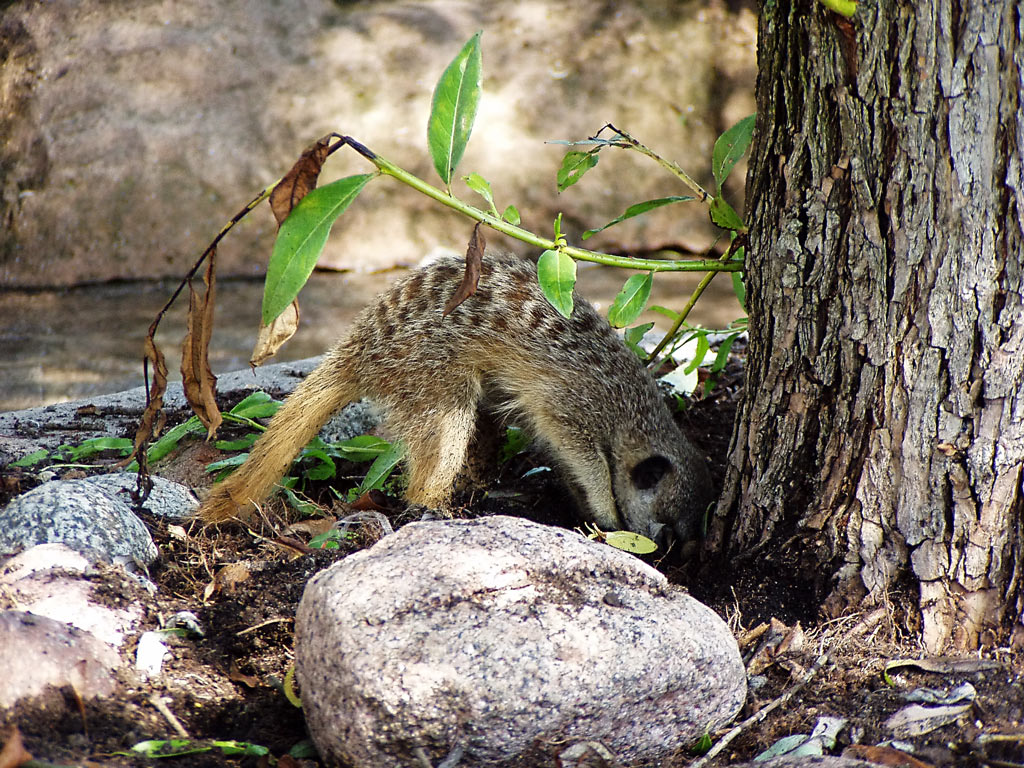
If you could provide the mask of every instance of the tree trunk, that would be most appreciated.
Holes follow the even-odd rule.
[[[751,332],[746,387],[733,439],[725,491],[712,525],[710,545],[732,556],[797,537],[823,576],[831,577],[826,610],[882,602],[896,588],[910,584],[928,649],[965,649],[1000,641],[1010,629],[1022,640],[1024,539],[1024,301],[1022,295],[1024,112],[1024,6],[1007,2],[935,0],[861,2],[851,22],[808,0],[764,0],[759,31],[758,115],[748,180],[748,306]]]

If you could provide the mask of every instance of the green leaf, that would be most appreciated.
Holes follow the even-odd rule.
[[[215,441],[214,445],[217,450],[224,451],[248,450],[253,445],[258,437],[256,433],[249,433],[241,438],[234,440],[221,440]]]
[[[645,334],[654,327],[654,322],[649,322],[627,329],[624,333],[624,341],[640,358],[646,358],[646,353],[640,345]]]
[[[262,307],[262,321],[267,326],[294,300],[311,273],[323,249],[335,220],[342,214],[374,175],[364,174],[344,178],[313,190],[299,202],[280,226],[267,270]]]
[[[40,449],[27,455],[16,461],[11,463],[11,467],[28,468],[40,463],[49,457],[49,452],[45,449]]]
[[[741,332],[737,332],[726,337],[721,343],[714,362],[708,372],[714,374],[719,372],[724,368],[728,361],[730,350],[736,340]]]
[[[608,321],[614,328],[621,328],[635,321],[644,309],[650,296],[653,282],[653,272],[632,275],[626,282],[614,300],[608,312]]]
[[[242,453],[234,456],[206,464],[205,471],[210,474],[216,473],[225,470],[229,470],[239,467],[248,457],[248,453]]]
[[[397,441],[390,445],[389,449],[375,459],[362,482],[357,489],[357,494],[361,494],[371,490],[381,488],[388,477],[396,466],[405,457],[405,447],[403,443]]]
[[[300,513],[308,517],[318,514],[322,510],[316,504],[299,498],[297,494],[290,488],[286,486],[282,489],[286,499],[289,504]],[[292,481],[296,478],[288,478]]]
[[[730,272],[734,292],[739,303],[742,309],[746,312],[746,301],[745,286],[743,280],[743,272]]]
[[[537,270],[540,287],[551,305],[561,314],[568,319],[571,315],[573,310],[573,291],[576,280],[576,262],[562,251],[546,250],[541,256],[537,264]]]
[[[666,317],[674,323],[679,316],[679,313],[661,305],[651,305],[650,310]]]
[[[736,164],[745,153],[750,143],[756,117],[752,115],[741,120],[725,132],[717,139],[713,149],[712,162],[712,168],[719,196],[721,192],[722,185]]]
[[[712,202],[710,206],[710,215],[713,222],[718,226],[724,229],[736,231],[740,230],[744,228],[744,224],[742,220],[732,207],[721,197],[717,197]]]
[[[556,176],[557,188],[561,192],[578,182],[584,174],[598,164],[598,157],[595,151],[587,152],[573,150],[566,153]]]
[[[485,199],[492,209],[494,208],[493,194],[489,182],[476,172],[474,172],[465,177],[464,175],[463,179],[469,188]]]
[[[230,410],[231,414],[241,417],[251,419],[265,418],[273,415],[282,405],[281,401],[276,400],[264,391],[255,391],[246,397]]]
[[[385,440],[375,436],[367,435],[361,435],[346,440],[330,444],[327,449],[335,456],[354,462],[365,462],[374,460],[388,451],[392,444]]]
[[[506,427],[506,438],[500,452],[499,463],[504,464],[524,451],[530,444],[530,436],[526,431],[518,427]]]
[[[684,369],[684,373],[690,373],[697,369],[702,364],[705,357],[710,348],[706,332],[697,333],[697,345],[693,359]]]
[[[149,462],[156,462],[163,458],[175,449],[180,440],[190,434],[206,433],[206,427],[194,416],[170,430],[153,444],[147,452],[147,458]],[[135,471],[129,466],[129,471]]]
[[[609,545],[618,549],[636,554],[648,554],[657,551],[657,545],[650,539],[640,534],[626,531],[609,531],[603,533],[604,541]]]
[[[603,226],[596,229],[587,230],[582,234],[582,239],[585,240],[591,236],[630,218],[641,215],[651,210],[667,205],[675,203],[696,200],[691,196],[671,196],[669,197],[654,199],[629,206],[624,213]]]
[[[116,451],[123,455],[128,455],[133,447],[133,441],[127,438],[101,437],[87,440],[76,446],[61,446],[58,450],[71,461],[76,461],[93,456],[104,451]]]
[[[520,214],[514,205],[509,205],[502,214],[502,219],[515,226],[519,226],[521,222]]]
[[[428,144],[435,168],[446,186],[450,183],[455,168],[461,159],[472,130],[480,98],[482,74],[480,40],[482,32],[477,32],[466,44],[445,70],[435,88],[427,132]]]
[[[335,477],[336,471],[336,466],[333,460],[324,449],[307,446],[300,454],[301,458],[312,460],[312,465],[303,470],[303,475],[308,479],[316,481],[325,480]]]

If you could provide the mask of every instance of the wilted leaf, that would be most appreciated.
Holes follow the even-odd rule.
[[[643,214],[647,212],[669,204],[694,200],[695,198],[691,196],[671,196],[669,197],[654,199],[629,206],[624,213],[603,226],[596,229],[587,230],[582,234],[582,239],[586,240],[593,235],[613,226],[623,221]]]
[[[598,163],[598,156],[596,151],[584,152],[574,150],[567,152],[556,175],[557,190],[560,192],[577,183],[584,174]]]
[[[573,309],[573,291],[576,280],[576,262],[562,251],[546,250],[541,256],[537,264],[538,279],[542,290],[551,305],[561,314],[567,318],[571,316]]]
[[[901,709],[887,719],[884,724],[885,728],[892,733],[893,737],[899,739],[905,739],[923,735],[957,721],[971,711],[973,704],[969,702],[964,704],[947,706],[927,707],[917,704],[913,704]]]
[[[608,321],[614,328],[621,328],[635,321],[643,311],[650,296],[653,283],[653,272],[632,275],[615,298],[608,312]]]
[[[190,280],[188,284],[189,294],[189,306],[187,330],[183,343],[181,367],[183,389],[185,397],[193,411],[207,429],[207,439],[212,439],[223,419],[216,401],[215,389],[217,380],[209,366],[208,351],[212,333],[216,286],[215,251],[210,253],[204,277],[206,288],[203,296],[199,296]]]
[[[256,367],[263,364],[266,360],[275,355],[280,348],[297,330],[299,322],[299,309],[297,300],[293,300],[285,310],[277,315],[269,325],[261,323],[256,344],[250,359],[250,365]]]
[[[445,186],[450,183],[454,170],[461,159],[470,136],[475,119],[480,96],[482,72],[480,41],[482,32],[477,32],[467,43],[446,69],[439,80],[434,92],[431,112],[428,123],[428,146],[436,169]]]
[[[289,171],[275,187],[269,196],[269,202],[279,228],[294,207],[310,192],[316,187],[323,164],[327,157],[331,136],[325,136],[304,152]]]
[[[756,117],[752,115],[741,120],[725,132],[717,139],[713,149],[712,168],[718,191],[720,194],[722,185],[736,164],[746,151],[750,143]]]
[[[144,344],[144,357],[147,364],[151,364],[153,369],[153,379],[150,387],[147,406],[140,418],[131,454],[116,466],[125,466],[138,456],[140,449],[152,439],[160,434],[166,422],[166,416],[162,409],[163,397],[166,391],[168,371],[165,358],[155,343],[154,336],[159,318],[150,325]]]
[[[228,673],[228,678],[234,682],[238,682],[251,689],[256,688],[260,685],[259,678],[253,675],[247,675],[241,672],[236,661],[232,660]]]
[[[465,258],[465,268],[462,280],[445,306],[441,317],[445,317],[476,292],[482,269],[482,260],[486,246],[486,241],[481,229],[481,223],[478,222],[474,227]]]
[[[262,307],[262,322],[267,325],[290,305],[308,279],[322,251],[334,222],[349,206],[373,175],[365,174],[347,177],[312,191],[304,197],[280,226],[267,270]]]
[[[874,764],[896,768],[935,768],[933,764],[922,761],[908,753],[891,747],[855,744],[846,747],[843,751],[841,757],[863,760]]]
[[[916,668],[922,671],[944,674],[968,674],[1001,669],[1000,663],[995,661],[979,659],[956,657],[931,657],[923,659],[906,659],[894,660],[887,663],[885,669],[886,675],[894,670],[906,667]]]

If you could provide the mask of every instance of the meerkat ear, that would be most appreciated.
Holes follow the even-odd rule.
[[[669,459],[661,455],[655,454],[644,459],[634,466],[630,474],[634,486],[641,490],[648,490],[656,486],[660,481],[671,469],[672,465]]]

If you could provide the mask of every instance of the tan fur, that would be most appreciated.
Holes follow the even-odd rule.
[[[234,474],[213,488],[199,512],[206,523],[244,515],[267,496],[301,449],[339,408],[352,401],[369,396],[385,410],[387,426],[407,444],[408,500],[443,510],[462,467],[482,407],[528,428],[548,449],[579,500],[583,513],[602,529],[627,529],[653,536],[668,524],[684,539],[692,538],[707,500],[705,462],[679,432],[652,378],[614,331],[579,295],[571,320],[560,316],[546,301],[537,284],[533,265],[507,254],[487,252],[477,293],[443,319],[442,309],[461,278],[463,262],[456,258],[444,258],[400,280],[360,314],[349,333],[284,403],[246,461]]]

